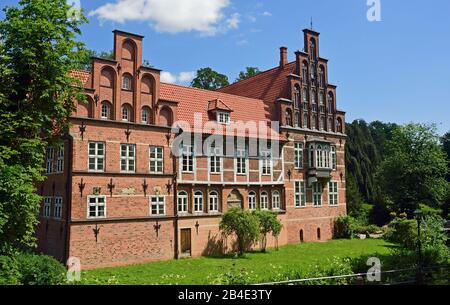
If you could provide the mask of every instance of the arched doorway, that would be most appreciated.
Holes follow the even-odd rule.
[[[229,195],[227,199],[227,205],[228,209],[235,208],[243,208],[243,198],[239,191],[235,190],[233,190]]]

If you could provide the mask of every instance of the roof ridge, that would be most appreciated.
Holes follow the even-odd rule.
[[[244,83],[251,80],[254,80],[254,78],[258,77],[277,69],[280,69],[280,65],[276,67],[272,68],[258,73],[258,74],[255,75],[240,81],[227,85],[216,90],[220,92],[219,90],[227,88],[235,85]],[[287,66],[296,63],[296,61],[290,61],[292,62],[288,62],[283,68],[283,69]]]
[[[262,99],[253,98],[239,95],[227,93],[215,90],[209,90],[195,87],[185,86],[178,84],[169,83],[165,82],[160,82],[160,84],[161,84],[178,87],[190,90],[203,92],[211,94],[218,93],[222,95],[227,96],[241,98],[249,100],[264,102],[263,101]]]

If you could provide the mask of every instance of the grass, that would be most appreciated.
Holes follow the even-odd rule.
[[[143,264],[83,271],[82,276],[85,283],[89,284],[104,283],[140,285],[145,284],[208,284],[219,275],[229,271],[234,266],[239,270],[243,268],[257,276],[259,281],[268,281],[275,271],[292,270],[297,269],[303,271],[308,271],[316,265],[324,266],[331,263],[330,261],[333,257],[344,258],[348,257],[353,258],[365,255],[379,254],[384,255],[388,254],[392,245],[382,240],[374,239],[354,240],[336,240],[320,243],[307,243],[284,246],[279,248],[279,250],[269,249],[267,253],[247,253],[244,258],[224,257],[204,257],[156,262]]]

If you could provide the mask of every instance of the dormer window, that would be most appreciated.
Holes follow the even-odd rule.
[[[226,125],[230,124],[230,113],[226,112],[217,112],[217,122],[221,124],[226,124]]]

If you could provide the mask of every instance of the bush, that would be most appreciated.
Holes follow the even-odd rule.
[[[424,217],[430,216],[434,217],[442,215],[442,210],[440,209],[436,209],[424,204],[420,204],[420,210],[421,210]]]
[[[23,254],[19,254],[16,258],[19,267],[20,275],[20,282],[25,285],[56,285],[65,283],[66,275],[66,270],[64,266],[59,262],[55,259],[49,256],[43,255]]]
[[[397,218],[390,223],[387,231],[385,235],[385,239],[391,242],[396,243],[408,249],[415,249],[417,238],[417,224],[415,220],[410,220]]]
[[[355,234],[354,230],[356,221],[353,217],[349,216],[340,216],[335,220],[334,227],[334,237],[338,239],[341,238],[352,238]]]
[[[15,285],[20,284],[20,276],[19,267],[17,261],[10,257],[6,256],[0,256],[0,285]]]

